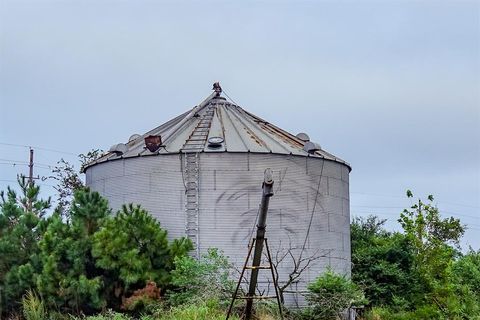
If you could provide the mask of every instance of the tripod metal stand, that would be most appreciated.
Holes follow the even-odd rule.
[[[278,288],[278,284],[274,273],[272,260],[267,240],[265,237],[266,225],[266,219],[268,210],[269,200],[273,195],[273,172],[269,169],[265,169],[264,180],[262,187],[263,191],[257,227],[257,232],[256,237],[251,240],[249,247],[247,256],[234,294],[225,320],[228,320],[231,314],[234,303],[236,299],[246,299],[246,304],[244,318],[246,320],[252,320],[253,300],[276,298],[281,319],[283,319],[282,309],[280,299]],[[257,286],[258,274],[261,269],[270,269],[275,290],[275,296],[258,296],[254,294]],[[251,273],[248,292],[246,296],[238,296],[238,292],[245,272],[247,270],[251,270]],[[268,260],[268,265],[262,266],[260,265],[264,243]],[[248,267],[248,263],[254,247],[255,248],[253,258],[252,265]]]

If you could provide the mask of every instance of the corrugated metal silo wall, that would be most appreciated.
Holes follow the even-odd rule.
[[[319,158],[269,154],[230,153],[200,153],[200,215],[199,219],[200,251],[204,252],[210,247],[220,248],[238,268],[242,267],[247,251],[247,244],[252,235],[260,201],[263,173],[266,168],[271,168],[275,174],[274,195],[271,199],[267,222],[267,235],[273,256],[282,256],[290,249],[295,259],[312,257],[316,259],[303,274],[300,282],[291,290],[304,291],[307,283],[313,280],[329,265],[338,272],[350,274],[349,171],[345,165],[331,161],[325,161]],[[180,155],[164,155],[114,161],[96,165],[87,170],[87,185],[108,198],[112,207],[117,210],[123,203],[139,203],[156,216],[172,238],[183,236],[185,232],[184,199],[185,192],[181,167],[182,160]],[[292,258],[288,255],[279,266],[280,282],[286,281],[293,268]],[[288,294],[286,298],[288,304],[304,303],[300,295]],[[269,270],[261,271],[263,287],[268,290]],[[302,250],[310,220],[311,228],[304,250]]]
[[[247,252],[247,245],[254,229],[262,191],[263,172],[267,167],[275,171],[274,195],[270,201],[270,209],[268,213],[266,234],[275,260],[275,256],[281,257],[290,249],[295,259],[312,257],[316,259],[305,272],[297,286],[291,290],[304,291],[308,282],[312,281],[329,265],[338,272],[350,275],[350,260],[349,177],[349,169],[342,164],[317,158],[269,154],[239,153],[202,153],[200,160],[200,246],[202,253],[209,247],[220,247],[240,269]],[[288,255],[279,266],[280,282],[288,281],[288,276],[293,270],[293,260]],[[295,300],[303,304],[301,295],[290,294],[285,297],[289,305],[296,304]],[[267,270],[261,272],[265,287],[268,288],[269,274]],[[311,219],[310,232],[304,247],[308,227]]]
[[[141,157],[112,161],[96,165],[86,170],[86,183],[93,190],[97,191],[108,199],[111,207],[115,210],[120,209],[123,203],[131,203],[140,204],[152,214],[158,218],[161,224],[169,232],[169,238],[177,238],[185,235],[184,198],[185,191],[179,154],[157,156]]]

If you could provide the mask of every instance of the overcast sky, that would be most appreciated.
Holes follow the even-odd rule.
[[[470,227],[462,244],[480,249],[480,1],[444,1],[258,2],[65,1],[0,1],[0,190],[10,185],[19,172],[27,173],[28,148],[13,145],[35,145],[36,174],[49,176],[49,167],[62,157],[75,163],[76,155],[94,148],[107,149],[114,143],[125,142],[132,133],[143,133],[192,107],[209,95],[213,81],[220,81],[227,94],[245,109],[293,133],[306,132],[325,149],[351,163],[351,216],[373,213],[390,220],[389,228],[399,228],[395,222],[400,211],[411,203],[404,195],[407,188],[422,197],[433,193],[443,214],[457,216]],[[53,181],[42,182],[46,195],[51,194]]]

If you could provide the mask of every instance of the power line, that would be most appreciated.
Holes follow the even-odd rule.
[[[394,215],[400,213],[398,212],[387,212],[383,210],[379,212],[374,209],[378,209],[387,208],[398,209],[406,209],[403,207],[378,207],[372,206],[374,207],[362,206],[352,206],[352,208],[359,207],[364,208],[364,210],[353,210],[351,211],[362,213],[380,214],[380,213],[384,215]],[[480,218],[480,215],[478,216],[467,215],[445,210],[443,210],[440,208],[438,208],[439,212],[442,213],[446,213],[450,214],[454,216],[458,216],[472,218],[476,219]],[[370,208],[374,210],[366,210]]]
[[[0,161],[3,162],[10,163],[16,165],[29,165],[29,162],[17,160],[5,159],[0,158]],[[36,162],[33,164],[44,166],[50,168],[54,167],[56,165],[42,163]]]
[[[230,98],[228,99],[236,105],[239,106],[227,93],[222,87],[222,92],[224,93],[227,98]]]
[[[1,182],[11,182],[18,183],[18,181],[17,180],[9,179],[0,179]],[[49,184],[41,183],[36,182],[35,184],[36,184],[44,186],[55,187],[57,186]]]
[[[372,193],[358,192],[354,191],[350,191],[351,194],[355,194],[362,195],[380,197],[386,197],[402,199],[406,200],[405,199],[407,198],[400,196],[396,195],[380,194]],[[460,206],[474,208],[480,208],[480,206],[473,205],[469,204],[465,204],[455,203],[444,201],[439,201],[436,203],[448,204],[456,206]]]
[[[355,211],[354,214],[360,213],[361,214],[371,214],[391,218],[394,213],[377,212],[363,211]],[[480,230],[480,229],[472,228],[472,226],[480,228],[480,225],[469,223],[465,223],[468,229]],[[397,221],[395,220],[388,220],[391,221]]]
[[[10,143],[6,143],[0,142],[0,145],[11,146],[15,147],[32,148],[45,151],[63,154],[73,155],[74,156],[78,156],[78,154],[72,153],[70,152],[53,149],[36,146],[30,145],[14,144]]]

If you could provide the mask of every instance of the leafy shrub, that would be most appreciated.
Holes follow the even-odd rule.
[[[23,315],[26,320],[47,320],[47,312],[44,304],[42,300],[32,291],[30,289],[22,299]]]
[[[362,290],[344,275],[337,274],[330,269],[329,268],[313,282],[308,285],[308,293],[306,298],[309,303],[310,307],[306,312],[306,318],[311,319],[334,319],[340,315],[340,313],[354,304],[362,304],[366,302]]]
[[[161,300],[161,294],[160,290],[153,281],[148,281],[145,287],[137,290],[133,293],[131,297],[124,299],[122,305],[122,309],[130,311],[143,311],[149,307],[158,305]]]
[[[409,308],[424,296],[417,293],[420,291],[418,276],[413,267],[414,259],[413,247],[405,235],[397,232],[391,233],[384,229],[386,220],[381,220],[374,216],[355,218],[351,225],[352,249],[352,280],[365,288],[365,294],[372,306],[380,306],[384,305],[395,306],[399,308]]]
[[[229,277],[232,270],[232,266],[224,255],[215,248],[210,248],[207,253],[198,260],[188,256],[179,257],[175,259],[175,268],[172,272],[172,285],[177,288],[169,293],[169,302],[173,305],[178,305],[188,303],[194,303],[214,299],[229,302],[235,287],[235,282]]]
[[[475,251],[470,249],[468,253],[462,256],[456,261],[453,263],[452,270],[453,283],[455,283],[455,293],[461,302],[461,312],[464,314],[480,318],[480,251]]]

